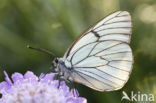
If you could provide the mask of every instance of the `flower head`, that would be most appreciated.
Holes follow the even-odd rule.
[[[5,81],[1,82],[0,85],[0,92],[2,95],[2,97],[0,99],[0,103],[86,103],[86,99],[81,97],[78,97],[78,94],[73,94],[73,93],[65,83],[63,80],[60,84],[60,86],[58,89],[59,82],[58,80],[54,80],[55,73],[46,74],[44,77],[42,73],[39,78],[37,76],[33,74],[33,72],[28,71],[23,75],[19,73],[14,73],[11,78],[12,78],[12,80],[9,78],[6,72],[4,72],[5,74]]]

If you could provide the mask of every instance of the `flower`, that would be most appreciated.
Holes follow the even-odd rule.
[[[59,87],[58,89],[59,82],[58,80],[54,80],[54,78],[55,74],[53,73],[45,74],[47,75],[41,74],[38,78],[33,72],[29,71],[23,75],[19,73],[14,73],[11,78],[12,78],[12,80],[9,78],[7,73],[5,72],[4,71],[5,77],[5,81],[1,82],[0,85],[0,93],[2,96],[0,99],[0,103],[87,103],[86,99],[82,97],[79,97],[77,92],[76,94],[72,92],[74,90],[70,90],[68,86],[66,85],[64,81],[61,82]]]

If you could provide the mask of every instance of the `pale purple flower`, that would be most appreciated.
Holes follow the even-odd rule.
[[[73,94],[72,89],[71,91],[67,85],[66,85],[64,81],[62,81],[59,88],[58,87],[59,81],[54,79],[55,74],[53,73],[46,74],[44,77],[43,74],[38,77],[37,76],[33,74],[33,72],[28,71],[23,75],[19,73],[14,73],[11,78],[12,78],[12,80],[9,78],[6,72],[4,72],[5,74],[5,81],[1,82],[0,85],[0,92],[2,95],[2,97],[0,99],[0,103],[87,103],[86,99],[78,96],[78,93]]]

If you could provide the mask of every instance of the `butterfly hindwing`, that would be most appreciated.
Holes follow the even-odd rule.
[[[102,20],[92,27],[77,39],[71,46],[64,55],[65,63],[70,62],[73,68],[73,72],[72,77],[75,82],[78,82],[96,90],[101,91],[109,91],[116,90],[122,88],[127,81],[131,72],[132,68],[132,61],[133,61],[131,48],[129,46],[131,34],[132,23],[130,14],[126,11],[118,11],[108,16]]]

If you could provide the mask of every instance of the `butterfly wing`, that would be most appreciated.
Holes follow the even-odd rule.
[[[131,72],[132,68],[132,63],[133,61],[131,48],[129,46],[131,35],[131,31],[132,25],[131,18],[130,14],[126,11],[119,11],[110,15],[103,19],[80,36],[68,49],[64,56],[65,61],[65,65],[71,64],[73,68],[72,71],[73,71],[71,76],[73,80],[74,81],[85,85],[96,90],[101,91],[108,91],[117,90],[123,87],[124,85],[127,81]]]

